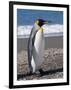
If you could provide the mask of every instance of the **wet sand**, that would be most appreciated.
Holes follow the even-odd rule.
[[[44,38],[45,42],[45,50],[49,48],[63,48],[63,36],[55,36],[51,37],[46,37]],[[28,38],[18,38],[17,41],[17,51],[18,53],[22,51],[23,50],[27,50],[27,48]]]

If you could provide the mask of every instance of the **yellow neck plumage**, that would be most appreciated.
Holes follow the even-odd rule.
[[[39,30],[42,32],[44,31],[44,30],[41,26]]]
[[[37,24],[40,22],[37,20],[36,23],[38,26],[38,30],[40,30],[42,32],[45,30]]]

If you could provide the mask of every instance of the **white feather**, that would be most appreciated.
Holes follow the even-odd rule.
[[[33,58],[36,66],[36,70],[40,68],[40,66],[44,60],[43,55],[44,57],[44,36],[42,31],[40,30],[39,30],[36,35],[35,38],[34,46],[33,55],[34,57]]]
[[[33,56],[32,57],[31,64],[33,68],[33,73],[34,73],[36,69],[35,65],[36,66]]]

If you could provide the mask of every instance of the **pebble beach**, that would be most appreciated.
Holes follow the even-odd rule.
[[[52,79],[63,78],[63,49],[61,48],[48,48],[48,49],[44,51],[44,61],[41,65],[40,68],[42,68],[44,72],[43,75],[34,74],[30,75],[28,74],[29,70],[28,63],[27,50],[22,50],[22,51],[17,53],[17,79],[20,80],[27,80],[42,79]]]

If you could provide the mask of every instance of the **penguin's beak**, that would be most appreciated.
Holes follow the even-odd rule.
[[[44,24],[48,24],[49,22],[49,24],[53,22],[51,21],[45,21]]]
[[[45,21],[44,24],[48,24],[48,21]]]

